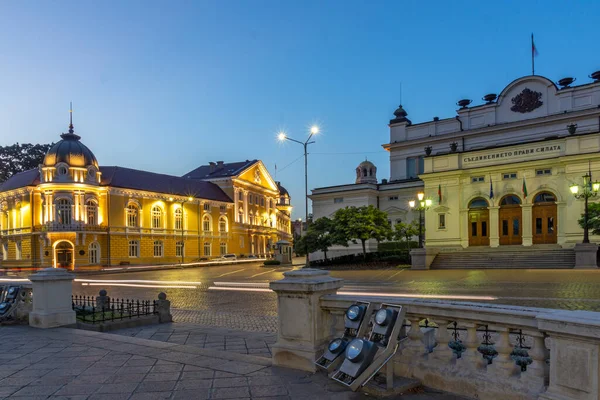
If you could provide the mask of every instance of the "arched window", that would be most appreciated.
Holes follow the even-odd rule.
[[[130,227],[138,227],[139,225],[139,218],[138,220],[139,211],[138,206],[132,203],[127,206],[127,226]]]
[[[373,170],[371,169],[369,169],[369,176],[373,176]]]
[[[72,204],[71,199],[61,198],[56,201],[56,221],[60,224],[71,224],[72,214]]]
[[[365,167],[363,170],[363,177],[367,177],[367,170]]]
[[[183,212],[181,208],[177,208],[175,211],[175,229],[178,230],[182,230],[183,228]]]
[[[98,243],[96,242],[91,242],[88,248],[89,262],[91,264],[99,264],[100,260],[100,247]]]
[[[163,249],[163,242],[159,240],[155,241],[154,242],[154,257],[163,257],[164,252]]]
[[[211,221],[209,216],[207,215],[206,214],[203,218],[203,231],[206,232],[210,232],[211,230]]]
[[[93,200],[89,200],[86,202],[87,220],[88,225],[97,225],[98,223],[98,208],[96,204]]]
[[[552,203],[556,202],[556,197],[554,194],[547,192],[542,192],[538,194],[537,194],[534,200],[534,203]]]
[[[227,222],[225,217],[220,217],[219,220],[219,232],[223,233],[227,232]]]
[[[519,197],[515,195],[508,195],[504,197],[503,197],[500,204],[502,206],[518,205],[521,204],[521,201]]]
[[[488,207],[488,201],[483,198],[476,198],[472,200],[471,201],[468,208],[472,209],[477,208],[484,208]]]
[[[158,206],[154,206],[151,211],[152,217],[152,228],[156,229],[161,228],[162,228],[163,225],[162,220],[163,213],[162,208]]]

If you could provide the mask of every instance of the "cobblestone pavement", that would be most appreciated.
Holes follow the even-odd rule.
[[[160,290],[166,292],[171,301],[176,321],[211,326],[252,331],[274,332],[276,328],[277,304],[275,295],[266,288],[268,282],[283,278],[283,272],[293,269],[289,267],[274,268],[253,264],[142,272],[132,272],[116,274],[80,274],[74,286],[74,294],[96,295],[101,288],[106,288],[113,298],[155,299]],[[366,294],[414,296],[467,296],[464,300],[531,307],[600,311],[600,270],[514,270],[443,270],[415,271],[391,268],[386,270],[360,271],[334,271],[331,275],[345,280],[344,290]]]
[[[374,398],[352,392],[328,379],[324,374],[310,374],[298,371],[272,367],[269,359],[247,355],[125,336],[63,328],[43,330],[22,326],[13,326],[0,329],[0,358],[2,365],[0,372],[0,399],[43,399],[99,400],[206,399],[231,399],[310,400],[320,399],[337,400]],[[394,398],[405,400],[450,400],[459,398],[446,394],[422,392]]]
[[[270,333],[258,333],[236,330],[207,327],[202,327],[195,324],[174,323],[143,327],[123,329],[112,332],[121,335],[165,342],[174,343],[208,349],[232,352],[242,354],[248,354],[261,357],[272,358],[271,346],[278,340],[276,334]]]

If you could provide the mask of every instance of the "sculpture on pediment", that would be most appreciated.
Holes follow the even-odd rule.
[[[261,175],[259,169],[257,168],[254,173],[254,181],[256,184],[260,184],[261,182]]]
[[[527,113],[532,111],[542,106],[543,102],[541,101],[542,93],[526,88],[523,91],[511,99],[513,105],[510,109],[514,112]]]

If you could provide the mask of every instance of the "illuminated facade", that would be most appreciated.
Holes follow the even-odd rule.
[[[290,222],[291,204],[287,191],[272,179],[263,164],[257,160],[240,163],[236,170],[221,174],[218,178],[190,173],[183,178],[120,167],[100,167],[95,157],[74,132],[71,124],[68,131],[48,152],[39,168],[14,175],[0,186],[0,262],[3,267],[38,267],[93,268],[110,265],[156,265],[193,262],[232,253],[238,255],[268,255],[275,241],[291,239]]]

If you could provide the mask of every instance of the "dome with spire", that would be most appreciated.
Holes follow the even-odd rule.
[[[62,163],[69,167],[87,168],[91,166],[98,168],[98,163],[96,158],[90,149],[80,142],[80,136],[74,133],[73,123],[71,122],[68,133],[61,134],[61,140],[53,145],[48,151],[44,158],[43,165],[45,167],[54,167]]]
[[[376,176],[377,168],[371,161],[365,160],[359,164],[359,165],[356,169],[356,184],[365,183],[372,183],[377,184],[377,178]]]
[[[408,114],[401,104],[394,112],[394,119],[390,120],[390,124],[405,122],[409,125],[411,124],[411,121],[407,118]]]

